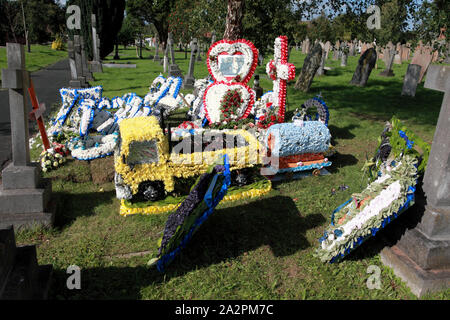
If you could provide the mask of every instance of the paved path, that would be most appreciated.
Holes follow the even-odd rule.
[[[70,73],[69,60],[65,59],[38,71],[32,73],[31,76],[39,102],[45,102],[47,109],[44,115],[48,115],[52,104],[60,102],[61,100],[59,93],[59,89],[68,85],[70,80]],[[0,90],[0,169],[2,169],[11,157],[11,145],[10,126],[8,90]],[[27,104],[30,111],[31,111],[31,103],[27,94]],[[30,122],[30,131],[32,131],[36,124]]]

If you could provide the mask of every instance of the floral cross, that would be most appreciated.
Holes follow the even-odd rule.
[[[284,117],[286,101],[286,93],[287,81],[295,78],[295,67],[292,63],[288,63],[288,41],[286,36],[280,36],[275,39],[274,50],[274,59],[269,62],[266,67],[266,72],[273,81],[273,103],[275,108],[278,108],[278,115],[279,121],[284,122]]]

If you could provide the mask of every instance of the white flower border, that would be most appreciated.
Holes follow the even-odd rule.
[[[242,53],[245,57],[244,64],[238,74],[242,80],[239,81],[245,84],[249,81],[253,74],[257,65],[258,53],[252,42],[244,39],[234,40],[236,41],[222,40],[213,44],[210,48],[207,55],[207,65],[209,72],[216,82],[235,82],[235,80],[228,80],[220,71],[218,63],[218,56],[224,52],[230,55],[233,55],[238,52]]]
[[[233,83],[231,84],[222,82],[216,83],[216,82],[207,87],[206,92],[205,92],[203,104],[205,112],[205,115],[210,123],[215,123],[220,122],[220,114],[221,116],[220,104],[221,100],[228,90],[238,89],[241,94],[243,101],[240,106],[238,110],[239,115],[238,119],[245,118],[249,114],[253,106],[254,102],[254,96],[250,88],[240,83]]]

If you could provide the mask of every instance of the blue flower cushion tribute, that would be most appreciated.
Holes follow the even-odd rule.
[[[272,125],[267,131],[265,137],[265,144],[268,150],[268,156],[270,160],[270,165],[267,169],[274,174],[318,169],[319,170],[332,164],[325,156],[330,146],[331,135],[327,126],[322,121],[297,121],[293,123],[283,123]]]

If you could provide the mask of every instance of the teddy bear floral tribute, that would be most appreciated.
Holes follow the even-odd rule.
[[[354,193],[349,200],[338,207],[331,215],[331,224],[319,240],[320,246],[315,253],[321,261],[333,263],[342,259],[366,240],[374,235],[407,209],[414,204],[414,197],[417,181],[424,172],[429,156],[430,146],[400,123],[400,121],[394,117],[383,132],[376,154],[371,162],[366,163],[370,179],[369,185],[360,193]],[[422,153],[416,150],[414,146],[418,146]]]

